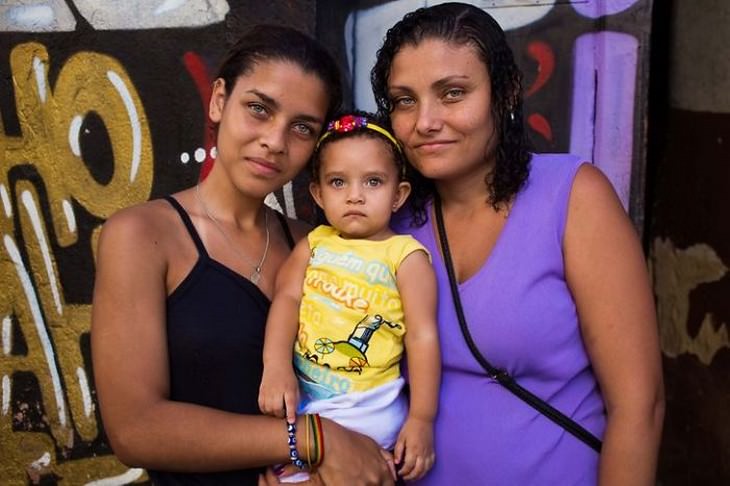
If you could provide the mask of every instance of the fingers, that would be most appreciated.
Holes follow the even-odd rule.
[[[403,458],[403,454],[405,450],[405,441],[403,440],[399,437],[394,450],[394,458],[395,464],[401,464]]]
[[[284,397],[284,405],[287,421],[289,423],[294,423],[296,420],[296,415],[298,400],[298,395],[297,390],[285,392]]]
[[[258,478],[258,486],[274,486],[280,484],[275,474],[271,468],[267,468],[264,474],[260,474]]]
[[[405,466],[400,470],[401,474],[404,480],[409,481],[416,479],[422,476],[425,471],[423,458],[417,456],[411,465],[412,467],[408,470],[404,472]]]
[[[431,454],[427,456],[420,456],[416,457],[413,467],[409,472],[404,471],[405,465],[399,472],[404,480],[409,481],[420,479],[431,470],[435,461],[435,454]]]
[[[403,460],[400,464],[398,471],[401,476],[405,479],[409,477],[415,467],[417,463],[418,457],[407,450],[406,449]]]
[[[264,394],[259,396],[259,407],[263,414],[273,416],[279,418],[283,418],[285,415],[285,408],[283,396],[276,394],[269,396]]]
[[[397,473],[394,459],[391,453],[383,449],[379,449],[380,453],[384,460],[389,473],[393,481],[397,481]]]

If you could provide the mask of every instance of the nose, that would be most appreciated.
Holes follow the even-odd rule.
[[[362,189],[359,184],[352,184],[348,187],[347,198],[347,204],[362,204],[364,201],[364,197]]]
[[[260,142],[263,147],[267,148],[270,153],[281,153],[285,152],[287,144],[287,139],[288,127],[280,126],[277,124],[273,124],[264,130],[260,137]]]
[[[442,128],[443,122],[441,115],[441,111],[437,103],[432,102],[428,100],[421,100],[418,107],[417,118],[415,127],[418,132],[422,134],[426,134],[438,131]]]

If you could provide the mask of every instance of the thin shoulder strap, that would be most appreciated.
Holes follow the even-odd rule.
[[[283,214],[278,211],[274,211],[279,221],[286,238],[288,244],[290,249],[294,249],[295,243],[288,224],[287,218]]]
[[[168,201],[178,213],[193,241],[198,251],[199,255],[208,257],[208,254],[197,231],[194,226],[188,214],[179,202],[173,197],[168,195],[163,198]]]

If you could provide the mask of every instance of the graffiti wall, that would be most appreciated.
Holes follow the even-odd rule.
[[[543,152],[569,151],[581,155],[601,168],[613,183],[623,203],[640,229],[643,224],[646,90],[648,85],[648,52],[652,2],[648,0],[578,0],[566,1],[544,0],[493,0],[469,2],[488,11],[506,30],[518,62],[525,74],[526,118],[536,150]],[[340,49],[339,54],[349,68],[354,105],[364,109],[375,108],[369,84],[369,74],[378,47],[388,28],[406,13],[416,8],[444,2],[418,0],[342,2],[325,0],[319,2],[318,19],[318,35]]]
[[[192,185],[204,163],[210,163],[213,140],[204,115],[211,78],[226,42],[246,25],[257,22],[285,23],[316,34],[338,55],[350,78],[350,100],[360,108],[372,108],[367,76],[385,29],[407,12],[428,2],[408,0],[342,2],[338,0],[264,2],[212,0],[13,0],[0,3],[0,323],[0,484],[123,484],[145,481],[144,471],[125,467],[114,458],[105,437],[96,404],[88,337],[96,242],[102,222],[117,209]],[[638,227],[643,225],[644,193],[645,112],[651,0],[536,1],[504,0],[471,2],[491,12],[506,29],[526,75],[527,121],[537,151],[574,151],[595,162],[608,174]],[[309,209],[296,182],[266,201],[290,214],[307,217]]]
[[[257,21],[285,23],[313,33],[315,2],[271,2],[267,7],[255,2],[228,2],[224,0],[152,1],[6,1],[0,4],[0,323],[0,484],[122,484],[144,480],[143,471],[126,467],[116,461],[105,438],[96,405],[88,337],[96,242],[102,222],[118,209],[192,185],[214,145],[205,118],[210,79],[227,41],[246,25]],[[280,194],[269,201],[294,211],[291,197]]]

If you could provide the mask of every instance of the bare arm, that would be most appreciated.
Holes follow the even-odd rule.
[[[92,358],[102,417],[113,449],[123,463],[172,471],[215,471],[264,465],[287,460],[286,433],[281,421],[263,417],[245,416],[169,400],[169,376],[165,326],[165,313],[167,262],[165,251],[164,221],[159,218],[159,208],[146,207],[124,210],[113,217],[105,224],[99,241],[98,260],[92,316]]]
[[[299,397],[297,383],[292,364],[292,352],[298,329],[299,317],[299,309],[302,297],[302,289],[310,253],[309,245],[307,239],[301,239],[281,268],[277,276],[274,296],[267,320],[264,349],[263,353],[264,369],[259,395],[259,405],[262,412],[279,417],[286,417],[290,422],[294,420]]]
[[[406,481],[422,477],[432,466],[435,459],[433,451],[433,422],[437,412],[439,387],[441,372],[440,354],[436,316],[437,288],[435,274],[426,254],[420,250],[410,254],[400,265],[397,275],[397,284],[403,304],[406,324],[405,345],[407,352],[410,389],[410,400],[409,415],[399,437],[395,452],[396,463],[404,462],[400,471]]]
[[[607,423],[599,468],[599,484],[604,485],[649,485],[654,483],[658,450],[663,420],[664,404],[659,344],[655,312],[644,257],[634,230],[610,184],[603,174],[592,166],[584,165],[579,169],[571,192],[564,244],[567,280],[576,301],[584,341],[604,398],[607,412]]]

